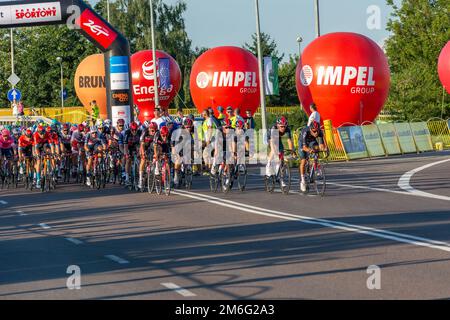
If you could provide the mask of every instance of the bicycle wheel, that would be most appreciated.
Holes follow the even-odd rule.
[[[283,194],[287,195],[288,194],[289,194],[291,183],[291,175],[289,165],[285,162],[283,162],[280,168],[280,173],[279,177],[280,181],[280,188]]]
[[[273,193],[275,188],[275,176],[271,175],[273,176],[266,176],[264,177],[265,187],[266,192]]]
[[[155,190],[158,195],[161,195],[162,191],[162,178],[161,171],[158,175],[154,174],[154,178]],[[158,164],[159,168],[162,168],[161,163]]]
[[[222,187],[222,191],[225,193],[228,193],[231,189],[232,174],[231,173],[231,164],[229,167],[229,171],[228,169],[226,173],[225,170],[224,170],[221,176]]]
[[[237,166],[237,177],[238,187],[241,192],[245,190],[247,179],[247,170],[245,165],[243,164]]]
[[[220,175],[218,171],[218,166],[216,166],[215,174],[211,174],[210,172],[210,190],[215,193],[219,190],[218,189],[220,182],[220,178],[219,180]]]
[[[325,171],[323,167],[324,166],[318,165],[316,169],[314,171],[314,184],[317,195],[323,197],[326,189],[326,180]]]
[[[154,166],[152,166],[149,164],[148,163],[146,171],[147,177],[147,190],[149,194],[153,193],[153,192],[155,189],[154,169]]]
[[[188,166],[185,166],[184,174],[185,184],[186,190],[190,190],[192,186],[193,177],[193,173],[192,168],[189,164]]]
[[[171,173],[170,166],[167,162],[166,164],[165,162],[163,171],[164,185],[164,190],[166,195],[169,196],[171,191],[171,182],[172,184],[171,177]]]

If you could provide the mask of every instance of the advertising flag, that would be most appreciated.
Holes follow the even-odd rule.
[[[268,95],[279,95],[278,69],[278,59],[274,57],[264,57],[264,80],[265,94]]]
[[[167,89],[169,88],[171,84],[170,73],[170,62],[169,58],[160,58],[158,59],[159,65],[158,70],[159,74],[160,86],[163,89]]]

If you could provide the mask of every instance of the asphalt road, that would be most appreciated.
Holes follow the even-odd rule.
[[[257,168],[252,171],[246,192],[240,193],[235,190],[229,194],[211,194],[206,176],[195,179],[192,192],[180,190],[169,197],[130,192],[114,185],[99,191],[73,185],[60,186],[56,191],[46,194],[21,190],[0,190],[0,299],[354,299],[448,299],[450,295],[450,151],[327,164],[327,175],[329,183],[325,198],[299,195],[297,182],[294,192],[287,196],[277,192],[268,195],[263,189],[263,181]],[[67,289],[68,266],[79,266],[81,273],[81,289]],[[367,268],[374,265],[380,268],[380,289],[369,289]]]

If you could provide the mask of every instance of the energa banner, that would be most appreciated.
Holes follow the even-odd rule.
[[[379,124],[378,126],[382,141],[387,155],[390,155],[401,154],[400,144],[399,143],[394,124],[390,123],[386,123],[384,124]]]
[[[339,135],[343,145],[346,153],[349,159],[363,158],[368,157],[367,149],[364,141],[363,134],[361,127],[357,126],[350,127],[342,127],[338,128]]]
[[[427,122],[412,122],[414,123],[410,123],[410,127],[413,134],[413,137],[418,150],[422,152],[427,151],[432,151],[433,149],[431,137],[428,127],[426,123]]]
[[[409,123],[395,123],[394,125],[397,132],[397,134],[402,152],[405,153],[412,153],[417,152],[417,151],[413,136]]]
[[[366,146],[370,157],[384,156],[386,155],[377,126],[373,124],[369,125],[365,125],[361,127],[362,129],[363,134]]]

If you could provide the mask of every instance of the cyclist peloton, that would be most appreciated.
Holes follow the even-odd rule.
[[[272,163],[275,158],[278,163],[280,154],[284,153],[284,146],[282,142],[282,138],[286,135],[289,149],[292,150],[294,149],[291,130],[288,126],[288,121],[286,117],[282,116],[283,117],[278,118],[275,125],[270,128],[267,134],[268,136],[268,143],[270,147],[270,151],[266,168],[266,178],[277,174],[277,172],[273,172],[273,167]],[[278,141],[271,139],[278,134]],[[284,188],[284,181],[281,182]]]
[[[301,182],[300,187],[302,192],[306,192],[305,170],[306,164],[308,160],[310,153],[319,151],[327,151],[325,146],[323,137],[323,133],[320,128],[320,124],[314,120],[311,125],[302,129],[299,139],[299,155],[301,160],[300,167],[300,172]]]

